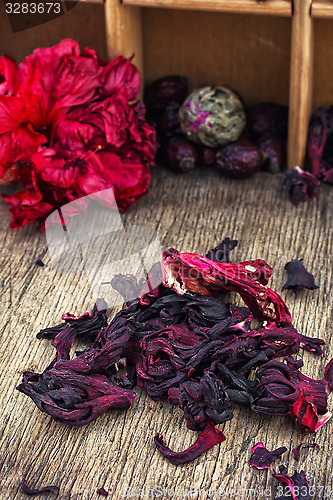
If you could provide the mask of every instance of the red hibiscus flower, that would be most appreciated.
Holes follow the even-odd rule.
[[[156,151],[155,131],[146,123],[144,106],[137,98],[140,87],[140,74],[130,60],[121,56],[108,64],[98,59],[96,52],[88,47],[81,52],[75,40],[63,40],[54,47],[37,49],[17,67],[12,59],[6,56],[0,57],[0,183],[19,181],[23,190],[11,196],[3,196],[9,206],[13,220],[10,225],[14,230],[31,222],[40,221],[43,225],[46,218],[53,210],[76,199],[112,187],[119,210],[126,210],[147,192],[150,180],[149,165],[153,164]]]

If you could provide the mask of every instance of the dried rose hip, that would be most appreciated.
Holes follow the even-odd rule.
[[[215,165],[216,149],[204,146],[199,146],[198,144],[197,148],[198,158],[198,164],[201,166],[207,167],[211,167]]]
[[[197,154],[196,149],[194,144],[190,142],[185,139],[171,139],[166,145],[163,152],[163,160],[166,165],[171,169],[178,172],[185,172],[194,168],[197,161]]]
[[[282,137],[287,137],[288,117],[288,110],[287,106],[277,104],[267,102],[269,103],[260,103],[250,108],[247,113],[247,123],[251,132],[254,136],[258,136],[265,132],[269,132],[276,133]]]
[[[260,149],[254,144],[248,141],[241,139],[243,140],[236,141],[220,149],[216,152],[215,163],[218,169],[224,174],[230,177],[243,178],[250,176],[262,168],[264,161],[264,156]]]
[[[178,112],[179,108],[179,104],[175,102],[171,102],[166,108],[162,116],[158,122],[158,128],[161,133],[166,137],[170,137],[179,135],[183,134],[181,132]]]
[[[257,140],[256,139],[256,144],[263,153],[265,158],[264,163],[264,168],[268,170],[273,173],[279,172],[285,165],[286,156],[285,151],[285,141],[278,135],[269,131],[267,131],[259,136]]]
[[[174,101],[180,104],[184,101],[187,96],[188,91],[187,86],[187,77],[175,75],[169,75],[171,76],[162,77],[146,87],[144,95],[144,100],[148,113],[161,115],[169,104]]]

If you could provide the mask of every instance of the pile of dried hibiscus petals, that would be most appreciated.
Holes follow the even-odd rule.
[[[232,419],[235,405],[241,405],[263,414],[294,417],[300,427],[315,433],[331,416],[327,408],[327,381],[314,380],[301,373],[302,361],[292,358],[302,348],[322,355],[322,340],[301,335],[292,325],[289,311],[281,297],[267,286],[272,270],[264,260],[251,260],[235,264],[214,260],[215,248],[209,252],[209,258],[193,253],[180,253],[174,248],[164,252],[162,262],[152,268],[150,278],[158,279],[160,273],[161,285],[150,291],[130,275],[117,275],[111,283],[114,288],[128,297],[128,290],[132,290],[133,298],[107,325],[106,305],[100,298],[93,311],[76,317],[68,313],[62,316],[65,323],[40,331],[37,337],[51,339],[56,350],[56,357],[42,373],[25,372],[18,390],[31,397],[40,410],[71,426],[80,426],[90,423],[109,408],[129,408],[135,395],[133,389],[136,384],[144,388],[153,400],[168,399],[171,404],[179,405],[182,409],[189,429],[200,432],[197,441],[185,451],[175,452],[169,449],[160,433],[155,436],[156,447],[172,464],[182,464],[191,461],[215,445],[224,441],[226,436],[214,426]],[[221,301],[221,295],[225,290],[239,293],[248,307],[241,307]],[[70,350],[75,338],[92,341],[92,346],[70,359]],[[263,322],[259,328],[251,330],[250,323],[254,316]],[[275,360],[278,357],[284,357],[284,361]]]

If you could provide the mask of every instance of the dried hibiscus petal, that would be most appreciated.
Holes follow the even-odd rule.
[[[214,248],[208,251],[206,255],[207,258],[215,262],[230,262],[230,252],[237,246],[238,242],[238,240],[232,240],[228,237],[227,237],[218,245]]]
[[[333,390],[333,357],[327,365],[326,364],[324,375],[325,379],[327,382],[330,389]]]
[[[103,487],[98,489],[97,490],[97,494],[99,494],[105,497],[109,496],[108,495],[108,493]]]
[[[233,407],[223,384],[212,371],[206,370],[203,377],[198,381],[186,381],[180,384],[179,388],[170,388],[168,394],[169,402],[181,405],[186,419],[188,428],[194,430],[199,430],[205,428],[210,420],[215,424],[219,424],[229,420],[233,417]]]
[[[303,374],[291,363],[286,364],[275,360],[271,360],[260,367],[256,374],[256,385],[254,390],[255,398],[254,402],[251,407],[256,412],[274,415],[290,415],[295,418],[300,426],[314,433],[331,418],[331,414],[327,408],[327,403],[326,382],[309,378]]]
[[[175,452],[169,449],[164,441],[162,435],[156,434],[154,438],[155,445],[159,452],[163,454],[171,463],[175,465],[187,463],[197,458],[214,446],[222,442],[226,439],[223,433],[216,428],[212,422],[209,422],[204,430],[200,434],[196,442],[187,449],[182,452]]]
[[[315,352],[319,355],[323,357],[323,351],[321,347],[323,345],[325,345],[325,343],[322,339],[309,337],[304,335],[300,333],[300,347],[308,351]]]
[[[101,299],[98,300],[97,306],[95,305],[91,313],[87,312],[79,316],[75,316],[70,313],[65,313],[61,318],[66,322],[55,326],[43,329],[37,334],[37,339],[48,339],[53,338],[62,331],[67,322],[76,332],[76,336],[84,340],[94,340],[102,327],[107,325],[106,309],[107,307],[105,302]]]
[[[281,464],[279,468],[279,473],[273,472],[273,476],[280,482],[288,486],[288,490],[293,500],[309,500],[313,499],[316,493],[315,488],[310,486],[308,482],[304,471],[299,472],[295,471],[292,476],[289,476],[287,472],[287,467]],[[281,500],[288,497],[279,497]]]
[[[54,485],[50,485],[37,489],[33,489],[29,487],[26,483],[26,475],[24,475],[21,485],[22,491],[26,494],[30,496],[38,495],[45,492],[55,492],[57,493],[59,491],[59,487]]]
[[[290,289],[296,293],[303,288],[306,288],[311,290],[320,288],[314,283],[314,278],[312,274],[307,271],[303,264],[303,259],[293,259],[285,265],[285,269],[288,274],[288,278],[287,282],[283,286],[282,290]]]
[[[288,190],[289,196],[294,205],[298,206],[300,202],[309,201],[313,200],[316,196],[316,188],[321,184],[312,173],[304,171],[300,167],[296,166],[296,167],[292,169],[288,169],[285,174],[286,176],[286,185]]]
[[[287,451],[287,447],[281,447],[277,449],[270,452],[265,447],[262,442],[258,442],[252,449],[252,453],[251,457],[249,461],[249,465],[257,468],[258,469],[262,469],[267,468],[275,461],[281,457],[281,455]]]
[[[163,253],[163,282],[165,286],[171,287],[179,294],[183,294],[188,291],[202,295],[214,295],[223,290],[227,290],[239,293],[253,314],[260,319],[269,319],[273,321],[291,323],[291,316],[286,305],[278,294],[266,286],[271,275],[272,270],[265,261],[257,259],[236,264],[218,263],[212,261],[206,257],[192,253],[180,253],[172,248]],[[269,307],[273,304],[274,310]]]
[[[37,374],[30,372],[23,372],[23,380],[17,389],[32,398],[32,399],[40,410],[50,415],[57,420],[65,423],[71,426],[76,427],[88,424],[94,420],[109,408],[113,408],[126,409],[130,407],[135,396],[134,392],[113,385],[105,375],[83,375],[66,370],[52,369],[46,370],[41,374]]]
[[[69,370],[81,373],[103,373],[103,371],[111,365],[119,361],[122,354],[129,339],[130,333],[128,329],[124,327],[121,327],[121,320],[115,320],[107,327],[103,327],[99,333],[92,347],[73,359],[60,359],[56,362],[55,367]]]
[[[319,449],[319,445],[316,443],[302,443],[294,449],[292,449],[292,452],[295,458],[295,460],[299,461],[299,456],[301,449],[308,448],[306,449],[313,447],[317,449],[317,450]]]

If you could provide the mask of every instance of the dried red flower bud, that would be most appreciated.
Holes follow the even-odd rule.
[[[249,461],[249,465],[257,468],[258,469],[262,469],[267,468],[276,460],[281,458],[281,455],[287,451],[287,447],[281,447],[277,449],[270,452],[265,447],[262,442],[258,442],[252,449],[252,453],[251,457]]]
[[[21,392],[31,397],[40,410],[50,415],[57,420],[74,427],[85,425],[93,421],[107,409],[112,408],[126,409],[130,407],[135,395],[132,391],[123,389],[112,384],[106,376],[102,375],[83,375],[67,370],[52,368],[45,371],[41,374],[37,374],[30,372],[24,372],[22,383],[16,388]]]
[[[161,117],[158,121],[158,129],[165,137],[172,138],[170,137],[178,136],[182,134],[180,126],[179,116],[178,112],[179,110],[180,104],[176,102],[172,102],[167,105],[164,111],[163,115]]]
[[[210,420],[215,424],[219,424],[231,419],[233,416],[233,407],[230,402],[228,395],[222,382],[211,371],[206,370],[203,377],[198,381],[187,381],[183,382],[179,385],[179,389],[171,388],[168,394],[169,401],[181,405],[186,419],[188,428],[194,430],[204,429]]]
[[[215,148],[211,148],[207,146],[203,146],[197,145],[198,160],[198,164],[201,166],[206,167],[211,167],[215,165],[216,153],[217,150]]]
[[[296,166],[295,168],[286,170],[286,185],[288,190],[289,196],[294,205],[298,206],[300,202],[309,201],[313,200],[316,196],[316,188],[321,184],[312,173],[304,171],[300,167]]]
[[[75,316],[70,313],[65,313],[61,318],[66,322],[55,326],[43,329],[37,334],[37,339],[48,339],[53,338],[62,331],[66,323],[70,325],[75,331],[77,337],[86,340],[94,340],[102,327],[107,325],[106,308],[106,304],[101,302],[100,301],[97,308],[95,305],[91,313],[87,312],[79,316]]]
[[[273,471],[273,475],[277,480],[283,484],[287,485],[288,489],[288,494],[290,491],[291,498],[294,500],[312,500],[316,493],[315,488],[310,486],[308,482],[304,471],[299,472],[295,471],[292,476],[289,476],[287,472],[287,467],[281,464],[279,468],[279,474]]]
[[[287,282],[283,285],[282,291],[287,289],[291,289],[296,293],[303,288],[311,290],[320,288],[315,285],[313,275],[307,271],[303,264],[303,259],[294,260],[293,259],[285,265],[285,269],[288,274],[288,278]]]
[[[291,317],[286,305],[278,294],[266,286],[271,275],[272,270],[264,260],[245,261],[237,264],[221,263],[216,263],[205,257],[194,253],[180,253],[172,248],[163,253],[163,282],[165,286],[171,287],[179,294],[183,294],[187,291],[202,295],[213,295],[223,290],[227,290],[239,293],[253,314],[260,319],[268,319],[279,322],[291,323]],[[270,305],[274,306],[274,310],[270,309]]]
[[[167,446],[163,439],[162,435],[156,433],[154,440],[156,446],[159,452],[163,454],[171,463],[175,465],[187,463],[197,458],[214,446],[222,442],[226,439],[224,435],[221,431],[217,430],[212,422],[209,422],[204,430],[200,434],[196,442],[186,450],[182,452],[175,452],[171,450]]]
[[[331,414],[327,409],[327,401],[326,384],[324,381],[312,379],[304,375],[291,363],[285,364],[276,360],[272,360],[260,367],[256,374],[256,385],[254,390],[255,400],[252,405],[252,409],[260,413],[265,413],[273,415],[287,415],[289,414],[295,418],[300,426],[305,428],[311,432],[315,432],[330,419]]]

